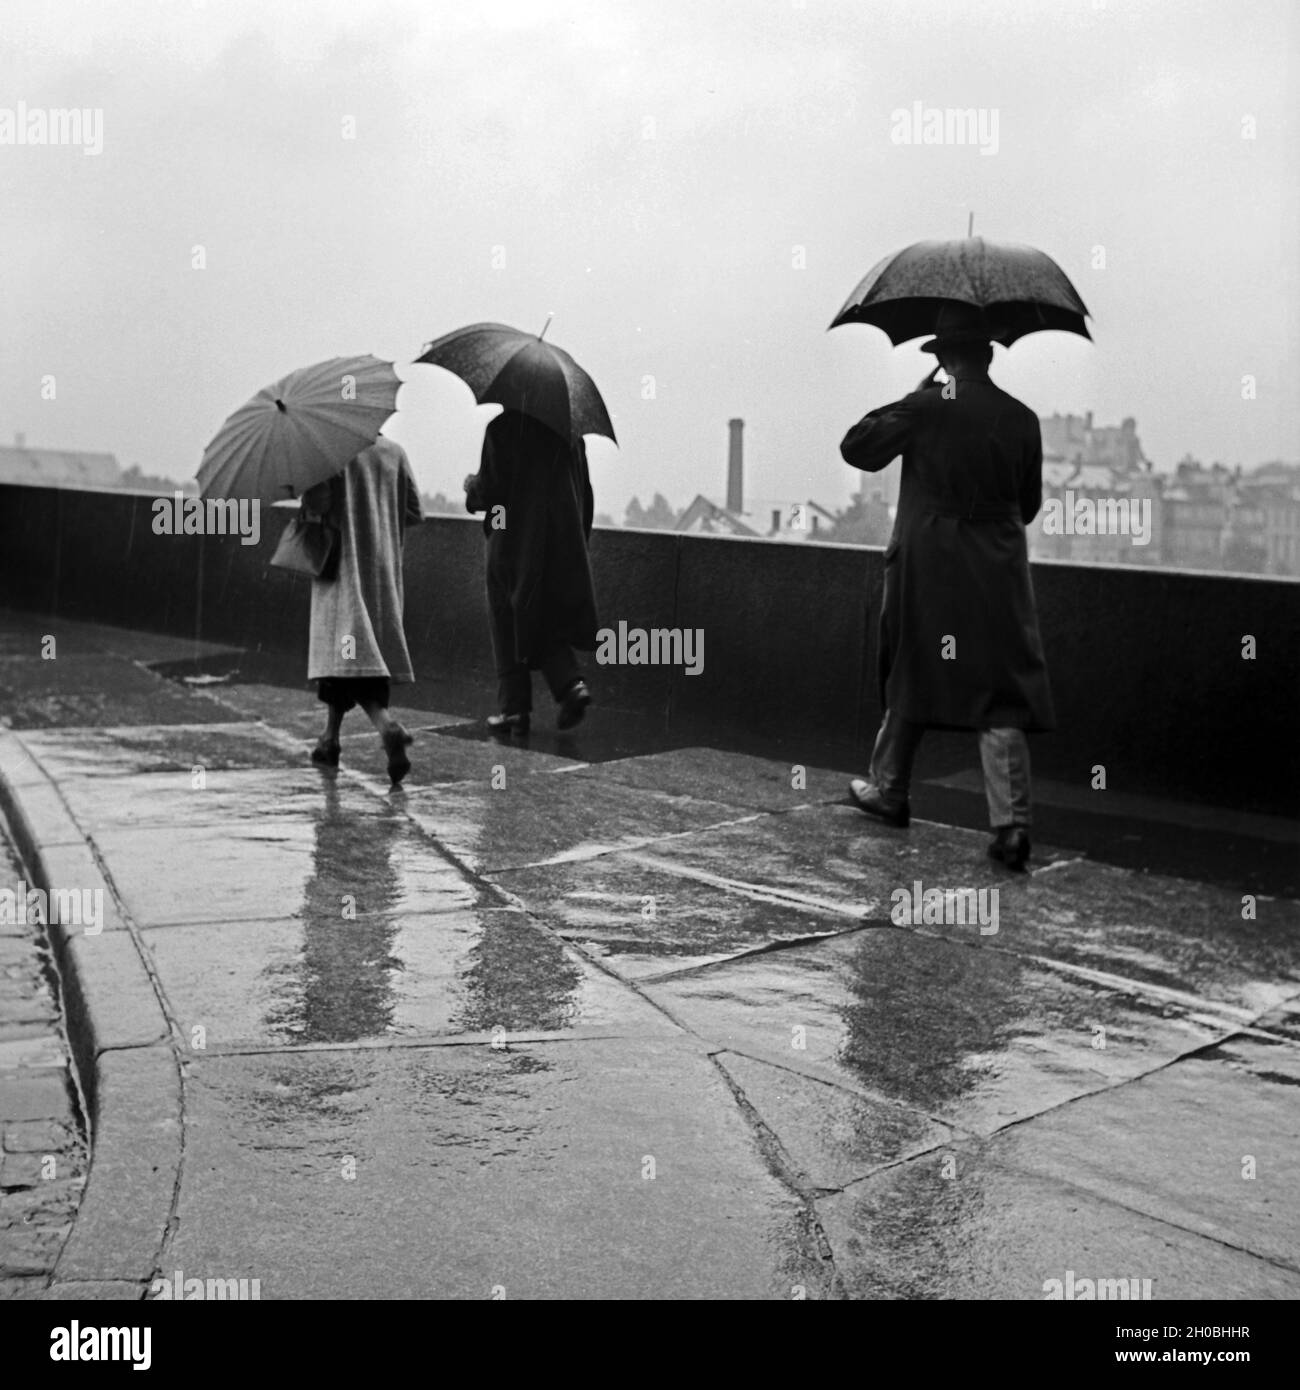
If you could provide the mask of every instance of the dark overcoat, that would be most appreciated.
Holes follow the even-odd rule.
[[[467,491],[466,507],[471,512],[484,511],[489,600],[494,606],[508,604],[514,615],[516,658],[536,668],[544,661],[549,647],[557,641],[582,650],[595,650],[598,621],[588,550],[594,507],[584,443],[571,444],[533,418],[510,410],[493,419],[485,434],[480,468]]]
[[[879,665],[882,704],[907,719],[932,727],[970,729],[1016,727],[1029,731],[1055,728],[1055,717],[1036,614],[1025,531],[1042,504],[1042,447],[1038,419],[1029,408],[983,377],[956,381],[947,392],[936,383],[866,415],[845,437],[840,448],[846,463],[868,472],[878,471],[902,454],[899,501],[893,534],[886,550]]]

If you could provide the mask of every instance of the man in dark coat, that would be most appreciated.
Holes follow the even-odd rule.
[[[483,525],[487,543],[487,587],[499,688],[500,713],[487,720],[494,732],[527,734],[532,704],[531,670],[540,669],[559,708],[557,723],[562,730],[579,723],[592,699],[573,649],[595,650],[598,622],[587,547],[593,520],[593,497],[583,442],[570,443],[530,416],[508,410],[490,422],[485,435],[479,473],[465,478],[467,511],[485,513]]]
[[[1024,529],[1041,508],[1041,434],[1036,414],[989,380],[992,345],[981,328],[947,332],[922,346],[936,355],[949,381],[941,387],[932,372],[913,394],[868,414],[846,434],[840,449],[847,463],[866,472],[878,471],[902,454],[899,502],[893,534],[886,551],[879,670],[884,717],[876,740],[868,779],[851,782],[853,799],[862,810],[898,827],[909,824],[908,794],[913,756],[925,727],[977,730],[994,839],[989,853],[1012,868],[1022,869],[1030,851],[1029,755],[1025,733],[1056,727],[1036,612]]]

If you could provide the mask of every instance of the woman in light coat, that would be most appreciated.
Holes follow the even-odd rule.
[[[413,738],[389,712],[390,684],[411,682],[414,678],[403,627],[404,603],[402,561],[405,528],[422,520],[418,490],[403,448],[383,436],[349,462],[342,474],[306,492],[301,500],[304,511],[320,514],[340,530],[340,544],[335,578],[312,580],[308,679],[318,682],[318,697],[327,707],[327,724],[311,756],[314,762],[337,767],[340,755],[339,733],[344,715],[359,704],[374,725],[385,749],[391,781],[397,785],[412,766],[406,751]]]

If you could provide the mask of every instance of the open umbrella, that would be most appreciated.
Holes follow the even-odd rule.
[[[860,282],[829,326],[864,322],[884,330],[894,345],[935,332],[941,310],[956,303],[981,311],[990,339],[1008,345],[1031,332],[1056,329],[1091,338],[1084,320],[1088,311],[1067,276],[1051,258],[1033,247],[988,241],[971,235],[963,239],[918,241],[878,262]]]
[[[617,442],[607,409],[592,379],[566,352],[536,336],[499,323],[479,323],[453,331],[431,342],[416,361],[439,366],[457,375],[469,385],[479,403],[492,402],[534,418],[575,444],[586,434],[599,434]]]
[[[203,497],[260,499],[269,502],[291,498],[338,473],[358,453],[373,443],[386,420],[393,414],[400,381],[391,363],[368,355],[333,358],[292,372],[259,392],[225,421],[206,449],[197,475]]]

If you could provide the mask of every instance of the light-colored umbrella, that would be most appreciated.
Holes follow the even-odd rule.
[[[269,503],[294,497],[340,472],[354,456],[375,442],[384,423],[394,412],[397,392],[401,384],[392,363],[369,355],[333,358],[292,372],[259,392],[226,420],[206,449],[197,475],[203,497],[260,499]]]
[[[1091,338],[1084,320],[1088,310],[1063,270],[1045,253],[1029,246],[990,241],[972,235],[962,239],[922,241],[901,249],[877,263],[856,287],[829,327],[860,321],[882,329],[895,345],[937,332],[940,312],[960,304],[981,312],[990,339],[1008,345],[1031,332],[1056,329]]]
[[[480,403],[493,402],[538,420],[559,435],[575,444],[586,434],[599,434],[617,442],[604,402],[591,378],[568,353],[536,336],[499,323],[479,323],[455,330],[433,341],[416,361],[440,366],[465,380]]]

